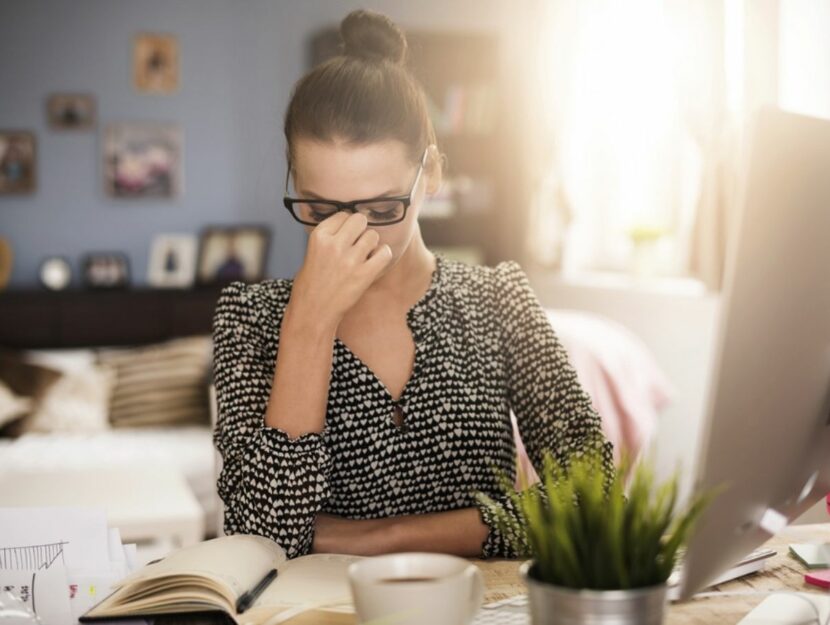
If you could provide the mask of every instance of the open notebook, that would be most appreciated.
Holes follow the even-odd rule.
[[[89,622],[170,614],[223,612],[239,624],[261,625],[282,621],[276,615],[287,616],[309,609],[320,609],[338,612],[353,612],[346,572],[347,567],[361,557],[323,554],[304,556],[288,560],[282,548],[267,538],[250,535],[233,535],[216,538],[173,552],[162,560],[149,564],[129,575],[115,585],[115,590],[80,618],[80,622]],[[277,574],[244,612],[238,613],[236,608],[239,598],[262,582],[273,568]]]

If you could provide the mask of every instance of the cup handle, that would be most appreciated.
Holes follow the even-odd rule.
[[[483,602],[485,591],[483,575],[478,567],[474,565],[470,565],[464,572],[464,577],[470,581],[470,594],[468,614],[466,622],[469,623],[475,618]]]

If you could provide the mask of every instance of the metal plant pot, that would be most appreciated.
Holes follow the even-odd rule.
[[[664,583],[654,586],[629,590],[579,590],[557,586],[539,581],[534,575],[533,560],[521,564],[520,575],[527,586],[532,625],[662,625],[666,611],[668,586]]]

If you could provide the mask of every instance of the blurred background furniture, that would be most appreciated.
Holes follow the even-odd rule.
[[[60,467],[53,470],[29,471],[0,471],[0,501],[4,506],[23,507],[63,506],[99,507],[106,509],[109,526],[118,528],[123,542],[137,544],[138,560],[143,564],[176,548],[188,546],[204,540],[205,522],[202,508],[191,491],[187,482],[174,465],[128,466],[84,469]]]
[[[76,494],[83,501],[111,500],[113,513],[135,540],[182,543],[212,535],[218,507],[213,468],[213,448],[207,392],[212,372],[212,318],[220,287],[194,289],[128,289],[113,291],[65,291],[11,290],[0,293],[0,382],[10,392],[30,402],[31,411],[0,428],[0,477],[9,490],[18,484],[20,498],[50,491],[41,503],[70,503]],[[2,504],[13,501],[1,495]]]

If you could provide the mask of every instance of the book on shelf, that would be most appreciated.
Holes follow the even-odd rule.
[[[431,118],[435,127],[436,132],[440,135],[479,134],[489,134],[495,126],[497,110],[497,94],[494,85],[489,83],[473,84],[454,83],[448,86],[443,93],[443,101],[440,106],[437,101],[427,95],[427,102]]]
[[[149,564],[127,576],[114,586],[115,590],[80,617],[81,623],[155,617],[163,615],[212,613],[239,624],[262,625],[279,614],[284,618],[313,609],[351,614],[353,609],[346,571],[349,565],[361,557],[332,554],[315,554],[288,559],[283,549],[270,539],[252,535],[232,535],[215,538],[173,552],[161,560]]]

